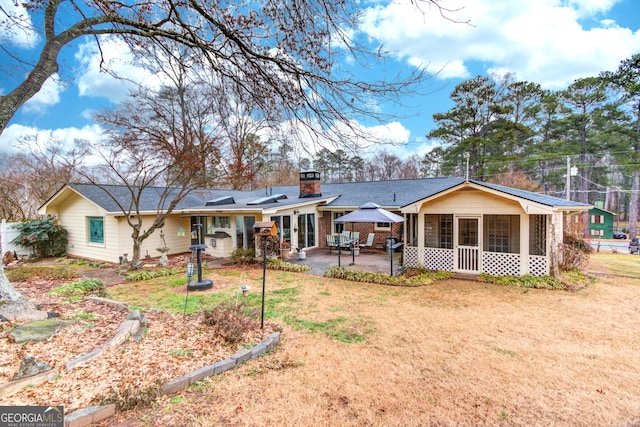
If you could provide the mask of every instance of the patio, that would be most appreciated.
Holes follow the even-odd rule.
[[[389,274],[390,268],[390,257],[388,252],[374,249],[365,251],[354,257],[350,251],[346,250],[342,251],[340,257],[340,266],[346,269],[356,271]],[[325,248],[315,248],[306,251],[306,259],[300,260],[296,257],[292,256],[287,262],[311,266],[311,274],[321,275],[330,268],[338,266],[338,253],[335,249],[330,252]],[[401,253],[396,251],[393,255],[393,269],[395,275],[399,270]],[[352,264],[355,258],[355,264]]]

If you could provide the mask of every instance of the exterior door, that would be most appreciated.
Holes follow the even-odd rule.
[[[479,243],[480,245],[479,218],[457,218],[457,229],[458,227],[456,248],[457,254],[456,271],[468,273],[479,273],[480,258]]]

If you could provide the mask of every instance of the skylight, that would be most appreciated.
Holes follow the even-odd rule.
[[[258,205],[272,203],[276,203],[278,200],[287,199],[287,196],[284,194],[276,194],[272,195],[260,198],[247,203],[247,205]]]
[[[205,206],[214,206],[230,204],[234,204],[235,202],[233,197],[231,196],[223,196],[211,200],[206,202]]]

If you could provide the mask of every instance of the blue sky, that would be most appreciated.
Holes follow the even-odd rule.
[[[456,84],[480,74],[512,72],[520,80],[536,82],[549,89],[562,89],[577,78],[597,75],[600,71],[616,69],[620,61],[640,52],[640,0],[442,0],[442,5],[452,10],[451,17],[460,21],[469,21],[470,25],[445,20],[435,11],[422,14],[409,0],[383,1],[362,2],[366,7],[361,30],[373,43],[381,45],[394,55],[379,69],[366,72],[389,73],[425,65],[435,74],[421,94],[403,99],[406,108],[378,105],[383,111],[401,116],[382,126],[364,127],[374,134],[401,144],[392,151],[402,157],[412,153],[422,154],[433,147],[434,142],[426,140],[425,136],[433,126],[432,114],[450,109],[449,94]],[[90,39],[83,39],[63,51],[59,78],[48,82],[45,88],[18,112],[0,138],[0,150],[11,150],[18,138],[25,135],[37,135],[41,142],[53,137],[63,141],[100,138],[100,128],[91,119],[92,112],[116,103],[124,98],[129,87],[99,70],[99,58],[97,49]],[[152,84],[155,78],[129,63],[126,47],[117,43],[103,44],[103,52],[112,69],[132,79]],[[7,93],[15,75],[3,65],[0,69],[0,93]],[[15,34],[5,33],[0,35],[0,43],[20,42]],[[13,7],[13,0],[0,0],[0,7]]]

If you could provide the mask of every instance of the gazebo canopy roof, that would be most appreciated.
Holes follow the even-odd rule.
[[[372,202],[368,202],[361,206],[359,209],[349,213],[336,219],[335,222],[344,223],[351,222],[356,223],[366,223],[368,222],[373,223],[382,222],[393,223],[404,222],[406,218],[383,209],[378,205]]]

